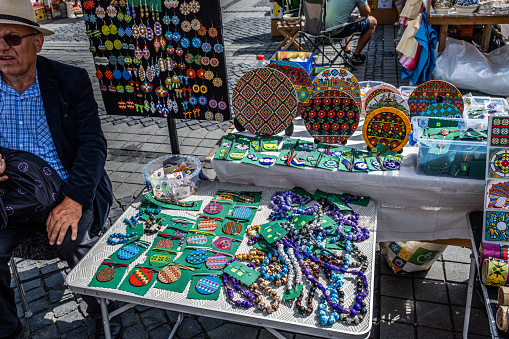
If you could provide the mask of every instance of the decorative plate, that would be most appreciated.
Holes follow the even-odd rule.
[[[326,81],[319,84],[313,93],[314,95],[317,91],[330,90],[342,91],[349,94],[354,100],[359,108],[362,103],[360,95],[360,91],[357,90],[354,85],[347,81],[342,79],[334,79]]]
[[[171,262],[172,258],[170,255],[163,255],[153,254],[149,259],[150,266],[151,265],[155,267],[163,267],[167,265]]]
[[[504,178],[509,177],[509,149],[505,149],[497,151],[492,149],[490,152],[489,175],[489,177],[496,178]]]
[[[139,287],[147,285],[152,279],[153,275],[153,273],[150,269],[146,268],[138,268],[130,275],[129,282],[134,286]]]
[[[173,247],[173,243],[171,239],[163,239],[159,241],[158,241],[156,245],[156,247],[165,248],[171,249]]]
[[[384,145],[384,149],[388,144],[392,151],[396,152],[403,148],[408,141],[408,135],[411,130],[410,122],[407,116],[403,112],[393,108],[381,108],[374,111],[368,116],[367,116],[363,126],[363,137],[367,145],[371,148],[377,147],[378,144]]]
[[[172,283],[176,281],[180,278],[181,274],[181,271],[179,267],[172,265],[170,265],[160,270],[159,274],[158,275],[158,280],[163,283],[168,284]]]
[[[217,249],[228,251],[229,250],[232,248],[232,240],[226,237],[219,237],[219,238],[214,241],[213,240],[212,246],[216,248]]]
[[[212,202],[205,206],[204,211],[209,214],[213,214],[211,215],[222,213],[220,212],[224,209],[223,208],[222,204],[216,202]]]
[[[445,102],[435,103],[428,106],[423,109],[421,113],[422,116],[433,117],[456,118],[463,118],[462,113],[454,106]]]
[[[186,258],[186,261],[191,264],[200,264],[206,262],[206,261],[208,257],[209,256],[207,251],[203,250],[192,251]]]
[[[119,259],[126,260],[130,259],[134,257],[138,254],[139,250],[139,247],[135,245],[128,245],[120,249],[117,255]]]
[[[410,108],[410,116],[417,116],[422,115],[422,111],[429,105],[439,102],[444,102],[454,106],[462,113],[464,109],[464,102],[460,91],[453,85],[447,82],[439,80],[432,80],[425,82],[418,86],[414,90],[408,99],[408,103]]]
[[[207,240],[207,236],[202,234],[202,235],[191,236],[186,239],[187,243],[187,244],[194,245],[201,245],[206,244]]]
[[[199,280],[196,285],[196,290],[201,294],[202,294],[206,295],[211,294],[218,290],[220,286],[220,284],[219,280],[215,277],[204,277]]]
[[[509,209],[509,182],[505,181],[489,181],[488,183],[487,204],[486,208],[492,208]]]
[[[232,215],[233,217],[237,218],[248,219],[251,217],[252,213],[252,209],[248,207],[237,207],[233,210]]]
[[[115,277],[116,273],[115,269],[114,269],[111,267],[107,267],[102,269],[97,273],[96,278],[99,282],[106,282],[110,281]]]
[[[321,90],[326,89],[344,91],[350,94],[355,100],[360,109],[362,104],[360,87],[359,83],[357,79],[353,74],[349,72],[347,68],[329,68],[319,73],[313,80],[313,87],[317,89],[321,88]],[[342,80],[346,82],[339,82],[336,80]],[[346,83],[347,81],[350,85]]]
[[[309,75],[303,67],[299,64],[294,62],[286,61],[274,61],[269,64],[266,67],[272,68],[278,70],[284,74],[289,78],[293,85],[297,94],[298,106],[298,115],[302,115],[306,104],[309,100],[311,96],[313,86]]]
[[[228,259],[225,255],[217,254],[209,257],[205,263],[206,267],[212,270],[218,270],[223,269],[228,261]]]
[[[396,94],[401,95],[397,89],[393,86],[389,84],[385,83],[382,85],[380,85],[372,87],[366,92],[362,100],[363,102],[363,110],[364,114],[366,112],[366,108],[370,101],[376,97],[378,95],[383,93],[387,93],[391,92]]]
[[[233,93],[233,97],[232,101],[234,110],[239,123],[248,131],[256,134],[269,135],[277,134],[285,130],[291,123],[297,114],[297,95],[290,79],[280,71],[266,67],[255,69],[244,74],[237,83]]]
[[[400,95],[390,92],[384,93],[378,95],[371,100],[370,101],[366,108],[366,115],[368,115],[373,111],[380,108],[387,107],[391,107],[402,111],[405,115],[409,116],[409,108],[408,104],[404,98]]]
[[[500,147],[509,147],[509,117],[493,117],[492,121],[491,134],[491,146]]]
[[[222,229],[223,233],[236,236],[237,235],[242,231],[242,226],[240,223],[232,221],[230,221],[225,224]]]
[[[214,231],[217,227],[217,221],[213,219],[203,219],[205,220],[201,220],[198,224],[197,227],[199,230],[208,231]]]
[[[346,141],[356,130],[360,119],[359,114],[360,110],[351,96],[345,92],[332,90],[327,90],[316,93],[309,102],[303,117],[307,130],[313,137],[321,142],[328,143],[340,143]]]

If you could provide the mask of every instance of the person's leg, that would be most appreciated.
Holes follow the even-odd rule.
[[[0,337],[9,336],[15,332],[19,323],[15,302],[14,291],[10,286],[11,280],[11,275],[8,263],[16,246],[34,229],[30,226],[25,224],[21,226],[8,226],[0,231]]]
[[[369,26],[365,25],[365,26],[361,32],[361,35],[358,40],[356,48],[354,52],[354,56],[359,56],[363,49],[366,45],[370,39],[373,34],[377,24],[377,21],[375,17],[369,16],[368,18],[369,22]]]

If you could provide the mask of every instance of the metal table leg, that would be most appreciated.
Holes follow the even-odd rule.
[[[179,312],[177,320],[168,338],[168,339],[172,339],[176,332],[183,319],[183,313],[181,312]]]
[[[111,334],[109,320],[109,316],[105,298],[99,298],[100,300],[100,304],[102,317],[104,330],[105,336],[106,339],[111,339]]]
[[[473,291],[474,282],[475,274],[475,269],[476,265],[475,258],[474,254],[472,252],[471,257],[470,270],[467,294],[465,313],[463,331],[463,338],[467,339],[468,335],[469,323],[470,318],[471,306]]]
[[[267,327],[263,327],[278,339],[287,339],[282,335],[276,330],[272,328]]]

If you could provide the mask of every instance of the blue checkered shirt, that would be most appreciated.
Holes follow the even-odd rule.
[[[43,159],[53,167],[59,174],[63,181],[67,180],[69,175],[63,166],[58,156],[54,142],[51,135],[45,113],[37,76],[34,84],[26,90],[21,95],[5,83],[0,74],[0,144],[2,147],[30,152],[38,156]]]

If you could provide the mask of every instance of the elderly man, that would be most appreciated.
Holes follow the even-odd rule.
[[[358,21],[344,28],[339,28],[332,34],[334,38],[343,38],[348,37],[355,33],[361,33],[355,50],[352,56],[348,45],[346,50],[351,56],[352,62],[356,65],[363,64],[366,60],[366,55],[360,53],[361,52],[370,39],[376,27],[377,23],[376,19],[370,15],[370,8],[366,0],[327,0],[325,24],[326,29],[352,21],[357,17],[351,14],[355,7],[358,7],[360,15],[365,18],[361,21]]]
[[[89,232],[92,224],[97,222],[101,228],[105,221],[112,201],[111,184],[104,168],[107,152],[106,141],[103,134],[90,80],[85,70],[52,61],[37,55],[42,49],[44,36],[54,33],[39,26],[35,21],[35,16],[30,0],[1,0],[0,8],[0,147],[30,152],[45,160],[61,177],[63,184],[60,192],[64,199],[50,212],[46,222],[39,224],[9,224],[0,229],[0,338],[15,338],[21,331],[22,327],[17,315],[13,289],[9,286],[11,279],[8,263],[14,249],[26,235],[39,227],[45,228],[48,234],[49,244],[54,246],[56,254],[73,268],[99,239]],[[83,296],[88,305],[88,313],[96,319],[100,319],[100,308],[96,299]],[[113,321],[112,333],[115,338],[121,335],[121,323]],[[98,321],[96,336],[102,334],[102,322]],[[0,180],[15,180],[4,177]]]

